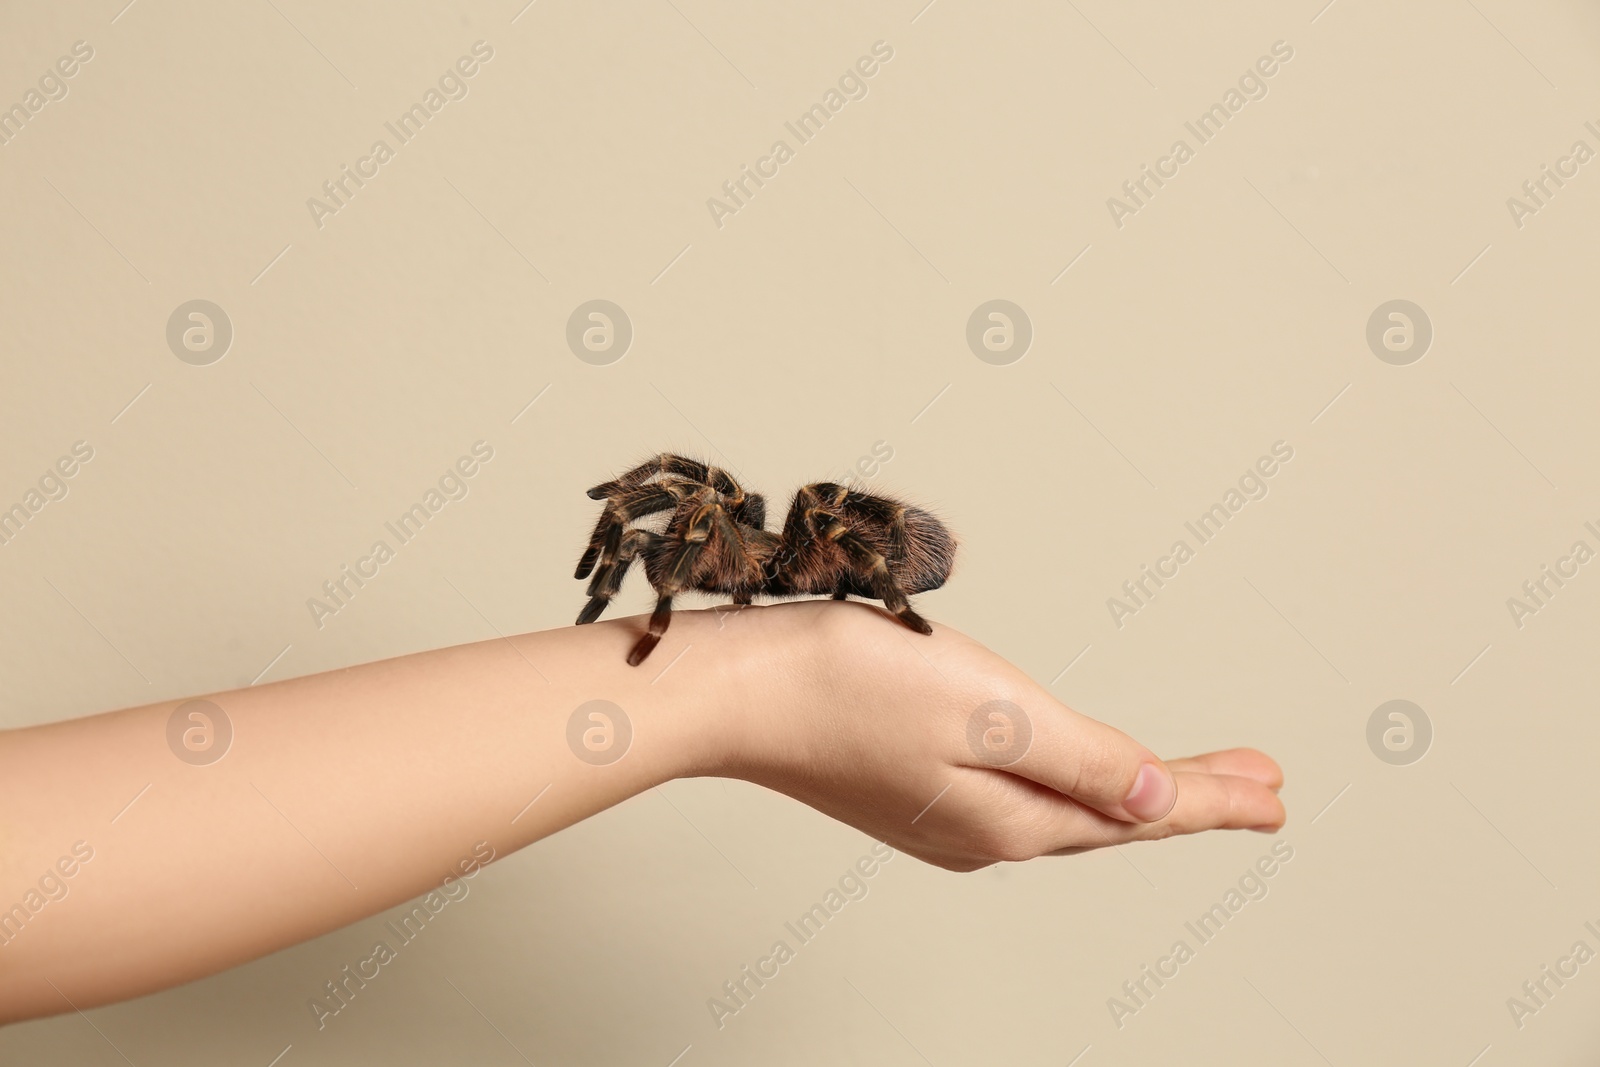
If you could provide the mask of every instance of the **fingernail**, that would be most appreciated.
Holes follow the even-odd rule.
[[[1154,763],[1144,763],[1130,792],[1124,800],[1123,806],[1129,813],[1145,822],[1153,822],[1164,818],[1175,806],[1177,795],[1175,784],[1168,774]]]

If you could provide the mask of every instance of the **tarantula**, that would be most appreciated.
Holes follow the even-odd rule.
[[[909,605],[908,595],[939,588],[949,576],[957,543],[941,521],[925,509],[830,482],[808,484],[796,492],[781,534],[765,530],[765,500],[760,494],[748,493],[724,470],[681,455],[662,454],[614,479],[589,489],[589,498],[607,501],[574,574],[580,580],[592,576],[587,589],[590,599],[577,618],[578,625],[594,622],[616,594],[636,558],[643,560],[646,576],[659,597],[647,629],[626,658],[635,667],[649,656],[668,628],[674,597],[686,591],[729,594],[735,604],[750,604],[753,598],[829,594],[838,601],[852,595],[880,600],[904,625],[926,636],[932,629]],[[629,524],[660,512],[671,512],[660,532]]]

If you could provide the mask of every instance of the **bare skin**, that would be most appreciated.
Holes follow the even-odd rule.
[[[867,604],[813,601],[774,606],[680,612],[654,658],[637,669],[624,660],[645,624],[643,616],[465,645],[207,697],[233,724],[227,755],[205,766],[180,761],[166,740],[176,700],[0,734],[0,910],[30,900],[44,906],[0,915],[0,1023],[123,1000],[212,974],[382,911],[438,887],[487,845],[500,857],[675,777],[733,776],[781,791],[922,860],[956,871],[1210,829],[1276,830],[1285,821],[1278,765],[1256,750],[1237,749],[1163,762],[1118,730],[1073,712],[1005,660],[964,635],[936,623],[932,636],[915,635]],[[601,698],[624,708],[634,734],[623,758],[601,766],[576,758],[567,723],[580,705]],[[969,744],[969,718],[988,701],[1009,701],[1031,729],[1031,743],[1003,768]]]

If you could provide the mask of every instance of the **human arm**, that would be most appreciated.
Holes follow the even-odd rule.
[[[771,607],[677,613],[666,641],[641,668],[624,663],[641,621],[624,619],[439,650],[211,696],[232,723],[233,739],[225,757],[203,766],[182,761],[167,744],[173,701],[0,734],[0,910],[22,901],[79,841],[94,852],[70,877],[51,876],[68,888],[10,932],[0,919],[0,1022],[121,1000],[204,976],[372,915],[457,877],[482,841],[499,857],[674,777],[717,775],[744,778],[790,794],[907,852],[951,869],[1215,827],[1276,827],[1283,820],[1276,765],[1248,750],[1166,765],[1178,787],[1176,805],[1164,819],[1136,822],[1122,803],[1150,753],[1115,730],[1071,712],[1000,657],[946,626],[926,637],[908,632],[866,605],[808,602]],[[986,765],[967,745],[972,710],[993,700],[1021,708],[1033,732],[1026,753],[1006,769]],[[590,700],[607,700],[625,710],[633,735],[625,755],[611,763],[585,762],[568,743],[569,718]]]

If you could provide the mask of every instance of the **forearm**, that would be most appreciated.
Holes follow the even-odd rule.
[[[623,662],[640,624],[630,619],[444,649],[208,697],[231,722],[233,737],[223,758],[202,766],[182,760],[168,744],[168,724],[179,700],[0,734],[0,910],[0,1001],[0,1021],[91,1006],[188,981],[332,930],[435,888],[489,851],[500,857],[675,776],[718,772],[730,738],[720,724],[726,710],[751,698],[737,665],[766,657],[754,628],[711,613],[682,613],[664,654],[636,669]],[[624,710],[633,737],[616,721],[610,747],[581,758],[569,744],[569,717],[589,700],[609,700]],[[606,743],[603,721],[584,722],[594,746]],[[695,642],[704,644],[673,664],[672,655]]]

